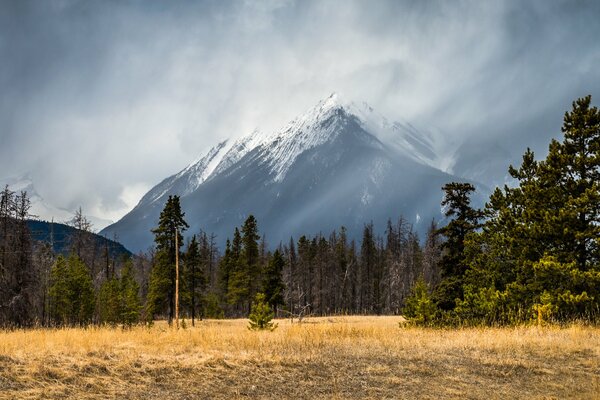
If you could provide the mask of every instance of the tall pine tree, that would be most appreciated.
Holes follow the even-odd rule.
[[[179,253],[183,240],[182,232],[189,227],[184,218],[184,214],[181,209],[179,198],[178,196],[169,196],[166,204],[160,215],[158,227],[152,230],[155,236],[156,251],[155,260],[150,276],[149,289],[146,308],[146,318],[150,320],[156,315],[167,312],[169,324],[171,324],[174,317],[175,307],[175,282],[176,274],[175,269],[176,253]],[[178,237],[176,245],[176,233]]]

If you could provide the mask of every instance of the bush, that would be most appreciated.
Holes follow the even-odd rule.
[[[251,312],[249,316],[250,321],[249,324],[248,329],[253,330],[268,330],[273,331],[278,325],[271,322],[274,316],[274,313],[269,305],[266,301],[266,296],[262,293],[258,293],[256,296],[251,308]]]
[[[420,326],[424,326],[431,325],[434,320],[436,312],[436,307],[430,295],[428,286],[423,277],[421,276],[416,282],[411,291],[411,295],[406,300],[403,310],[403,314],[410,322]]]

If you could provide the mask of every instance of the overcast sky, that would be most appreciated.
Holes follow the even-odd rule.
[[[0,11],[0,178],[30,173],[39,193],[51,204],[70,209],[82,206],[85,213],[115,220],[131,209],[148,188],[181,169],[223,138],[250,133],[255,127],[270,132],[335,91],[350,100],[366,101],[388,118],[405,120],[432,128],[462,148],[454,172],[466,171],[486,159],[517,159],[528,145],[543,153],[550,137],[559,137],[562,117],[574,99],[592,93],[594,103],[600,105],[600,1],[347,1],[177,1],[1,0]]]

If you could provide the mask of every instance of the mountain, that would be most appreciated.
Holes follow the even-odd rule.
[[[78,230],[71,226],[63,224],[36,220],[28,220],[27,224],[32,235],[33,240],[41,242],[45,242],[51,244],[55,253],[59,254],[68,255],[71,250],[71,238],[77,234]],[[93,242],[93,246],[100,251],[107,249],[111,258],[118,258],[122,256],[130,256],[131,252],[125,248],[122,244],[94,233],[90,233]]]
[[[33,181],[29,175],[23,175],[23,176],[0,179],[0,183],[3,189],[6,184],[11,191],[19,193],[23,191],[27,192],[28,197],[31,203],[30,214],[36,217],[36,219],[48,221],[67,222],[73,219],[76,210],[69,210],[55,206],[47,202],[37,191],[34,185]],[[91,222],[94,229],[101,229],[113,223],[113,221],[86,215],[86,218]]]
[[[388,218],[396,219],[403,214],[420,232],[424,232],[432,219],[441,220],[440,202],[442,198],[441,186],[447,182],[460,179],[443,172],[438,167],[445,162],[437,155],[436,146],[430,135],[424,134],[409,124],[390,122],[378,114],[368,105],[345,102],[334,94],[291,122],[281,130],[269,135],[256,131],[238,140],[222,142],[180,172],[164,180],[148,192],[134,209],[119,221],[100,232],[111,238],[114,234],[132,251],[145,250],[152,245],[153,237],[150,230],[157,225],[158,217],[169,195],[178,194],[192,233],[203,231],[216,234],[218,243],[222,244],[250,213],[256,215],[260,228],[272,245],[303,234],[328,233],[342,225],[347,226],[349,237],[360,238],[364,222],[372,221],[382,230]]]

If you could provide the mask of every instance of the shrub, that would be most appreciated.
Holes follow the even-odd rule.
[[[268,330],[273,331],[278,325],[271,322],[274,316],[274,313],[269,305],[266,301],[266,296],[262,293],[258,293],[255,298],[255,300],[252,305],[251,310],[249,317],[250,321],[249,324],[248,329],[253,330]]]

